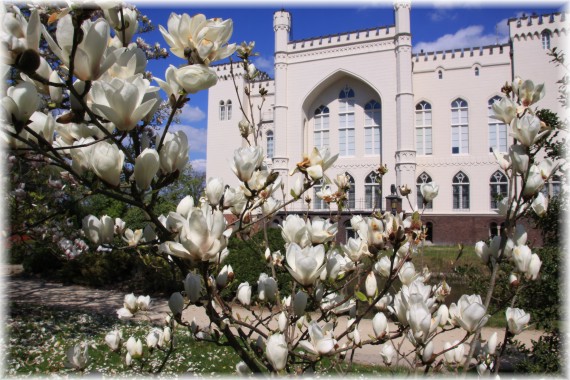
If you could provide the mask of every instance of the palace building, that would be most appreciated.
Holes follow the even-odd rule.
[[[563,13],[526,16],[508,21],[510,39],[506,44],[413,54],[409,3],[397,2],[394,7],[395,25],[300,40],[289,40],[293,15],[283,10],[274,13],[275,50],[275,78],[263,75],[248,84],[241,68],[234,64],[233,71],[241,100],[237,97],[230,71],[230,63],[213,66],[219,77],[219,83],[209,90],[208,111],[207,177],[219,176],[234,186],[239,184],[229,166],[234,150],[244,144],[237,126],[241,119],[240,102],[249,110],[244,90],[249,84],[253,88],[251,101],[255,119],[262,124],[262,144],[267,155],[267,165],[282,174],[286,195],[296,179],[287,174],[314,146],[327,148],[340,156],[328,173],[331,179],[339,173],[348,173],[351,184],[348,206],[338,224],[341,241],[351,234],[349,219],[354,214],[369,214],[374,210],[389,210],[393,206],[409,212],[411,207],[406,200],[400,204],[392,202],[392,186],[408,185],[412,190],[410,197],[413,208],[422,203],[419,185],[424,182],[437,182],[440,194],[427,208],[422,219],[428,228],[428,239],[437,244],[472,243],[497,233],[502,219],[496,213],[497,197],[507,192],[507,180],[497,164],[491,149],[506,152],[511,141],[507,126],[492,118],[491,104],[501,97],[500,87],[517,76],[545,84],[547,94],[537,105],[561,113],[557,82],[564,75],[551,61],[548,49],[565,47],[568,24]],[[329,216],[328,206],[312,193],[311,213]],[[307,212],[307,203],[300,201],[287,208],[287,212]],[[561,186],[556,177],[545,189],[553,196]],[[376,170],[384,163],[390,170],[378,184]],[[258,93],[260,87],[268,91],[263,103]]]

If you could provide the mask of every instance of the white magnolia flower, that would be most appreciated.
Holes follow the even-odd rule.
[[[225,287],[228,281],[229,280],[233,279],[234,275],[233,269],[231,265],[224,265],[216,278],[216,283],[218,287],[220,289]]]
[[[183,170],[188,160],[189,147],[187,135],[182,131],[178,131],[174,133],[167,133],[165,137],[163,145],[159,152],[160,160],[160,166],[163,173],[165,174]],[[160,136],[157,136],[157,145],[159,144]]]
[[[380,260],[375,263],[373,268],[375,272],[384,277],[387,278],[389,277],[391,272],[390,271],[391,265],[392,265],[389,257],[388,256],[384,256],[380,258]],[[393,268],[397,268],[399,259],[396,256],[394,259],[394,263]]]
[[[15,64],[20,55],[28,49],[38,52],[40,39],[41,27],[39,13],[37,9],[32,9],[29,20],[26,20],[17,6],[13,5],[8,5],[5,10],[3,4],[0,13],[0,31],[2,47],[1,56],[3,62],[8,65]]]
[[[84,343],[80,343],[70,348],[67,352],[67,357],[68,365],[73,368],[81,370],[85,368],[89,362],[89,358],[88,349],[89,345]]]
[[[283,222],[282,222],[280,227],[282,231],[281,234],[286,244],[295,243],[301,247],[305,247],[310,244],[310,241],[307,230],[307,225],[303,219],[299,215],[293,214],[289,214]]]
[[[483,304],[479,295],[464,295],[458,300],[457,304],[452,303],[449,308],[450,317],[453,323],[471,333],[475,332],[480,327],[485,325],[490,316],[487,314],[487,311]]]
[[[106,343],[112,351],[118,351],[121,347],[122,339],[122,335],[121,331],[117,330],[116,330],[109,332],[105,337],[105,341]]]
[[[109,244],[113,242],[114,223],[112,218],[105,215],[99,219],[92,215],[88,215],[82,219],[82,227],[85,234],[89,239],[93,243],[98,245],[103,244]]]
[[[24,123],[28,121],[32,115],[37,110],[39,103],[39,99],[37,90],[35,86],[28,82],[22,82],[14,86],[9,87],[7,91],[6,96],[2,98],[1,103],[3,110],[0,110],[2,114],[2,120],[9,124],[16,123],[14,122]]]
[[[382,358],[385,365],[390,366],[396,353],[391,341],[387,343],[382,345],[382,349],[380,352],[380,354]]]
[[[512,308],[508,307],[506,311],[506,316],[508,329],[512,334],[516,335],[520,333],[527,328],[530,320],[530,315],[523,310],[518,308]]]
[[[528,174],[526,178],[525,185],[523,191],[523,195],[525,199],[529,199],[540,191],[543,187],[545,182],[542,175],[540,171],[536,165],[532,165],[529,169]]]
[[[173,54],[181,58],[189,60],[195,63],[201,63],[207,65],[217,60],[223,59],[231,55],[236,49],[236,44],[228,44],[228,41],[233,31],[233,23],[231,19],[223,20],[219,18],[208,19],[202,14],[198,14],[192,17],[187,14],[178,15],[172,12],[167,22],[168,32],[164,27],[159,26],[160,31],[166,41],[169,45]]]
[[[147,91],[153,91],[150,87],[149,81],[145,79],[140,75],[136,75],[132,77],[124,79],[114,78],[110,81],[94,81],[91,91],[93,102],[91,106],[94,112],[113,123],[119,131],[130,131],[136,126],[138,122],[146,116],[158,100],[154,99],[147,100],[143,104],[143,99]]]
[[[176,85],[170,84],[170,88],[178,86],[178,88],[183,89],[186,93],[193,94],[216,85],[218,78],[216,73],[208,67],[204,65],[188,65],[174,70],[169,79],[176,81]]]
[[[377,282],[376,277],[373,271],[370,271],[366,277],[365,283],[365,287],[366,295],[371,298],[375,296],[378,289],[378,285]]]
[[[539,257],[536,253],[535,253],[531,255],[531,258],[525,278],[535,280],[538,276],[542,263]]]
[[[510,157],[508,154],[504,154],[500,152],[499,153],[495,147],[493,147],[492,150],[493,153],[497,162],[502,170],[504,171],[508,170],[511,166]]]
[[[148,348],[157,348],[155,347],[160,346],[162,345],[158,343],[163,340],[163,331],[157,328],[153,328],[149,333],[146,338],[146,343]]]
[[[224,183],[222,178],[216,177],[210,177],[207,182],[205,190],[206,196],[209,203],[213,206],[217,206],[220,201],[224,193]]]
[[[295,294],[295,296],[293,304],[293,309],[294,315],[298,316],[302,316],[305,312],[306,307],[308,302],[308,294],[300,290]]]
[[[449,311],[448,307],[445,304],[441,304],[437,310],[436,315],[438,316],[439,320],[439,325],[442,327],[449,323]]]
[[[323,245],[318,245],[314,247],[308,247],[302,248],[295,243],[291,243],[287,248],[286,257],[287,264],[286,267],[296,281],[305,286],[313,285],[316,280],[320,275],[321,271],[325,268],[325,251]]]
[[[135,338],[131,336],[127,341],[126,343],[126,347],[127,351],[131,358],[135,359],[138,358],[142,357],[143,353],[143,348],[142,343],[140,339],[135,340]]]
[[[258,280],[257,284],[258,288],[259,298],[262,301],[275,301],[277,293],[278,288],[277,283],[273,277],[269,277],[266,273],[261,273]]]
[[[528,168],[530,158],[528,154],[528,148],[523,145],[519,144],[514,144],[509,147],[509,154],[510,160],[512,164],[512,168],[519,174],[526,175]]]
[[[218,210],[213,211],[207,203],[203,209],[197,209],[192,212],[188,220],[183,226],[180,236],[180,242],[187,250],[190,254],[191,259],[198,261],[208,261],[218,255],[227,245],[228,236],[225,232],[226,226],[226,221],[222,212]]]
[[[338,228],[337,223],[331,223],[328,219],[324,219],[317,216],[309,220],[309,218],[306,222],[307,231],[309,239],[311,240],[312,244],[322,244],[326,242],[331,241],[336,235]]]
[[[494,355],[496,351],[496,347],[498,342],[498,337],[497,332],[494,332],[488,339],[485,346],[485,350],[487,354]]]
[[[252,177],[255,170],[259,168],[262,163],[264,158],[262,147],[245,147],[243,148],[238,148],[234,153],[233,159],[231,163],[231,168],[235,175],[243,182],[248,182]]]
[[[302,193],[304,188],[303,179],[302,177],[298,176],[297,177],[290,190],[290,193],[293,198],[299,198]]]
[[[110,35],[110,29],[108,23],[102,18],[94,22],[86,20],[80,25],[83,33],[83,38],[77,47],[74,59],[74,73],[77,78],[83,81],[96,80],[115,62],[119,51],[113,53],[107,54],[107,45]],[[72,16],[68,14],[60,19],[57,24],[56,36],[57,44],[52,38],[50,34],[44,26],[42,33],[53,53],[57,55],[65,66],[69,67],[73,41],[74,29]]]
[[[191,303],[195,303],[199,300],[202,289],[201,277],[198,275],[191,272],[187,274],[187,276],[183,282],[186,295]]]
[[[316,146],[307,157],[306,155],[303,162],[297,165],[296,170],[306,171],[306,172],[314,181],[321,179],[328,168],[331,167],[338,157],[338,153],[332,156],[330,155],[330,151],[326,148],[318,149]]]
[[[504,124],[509,125],[513,119],[517,117],[517,104],[513,100],[508,97],[502,97],[500,101],[492,103],[493,114],[489,117],[502,121]]]
[[[176,293],[172,293],[171,297],[169,298],[168,305],[171,311],[175,316],[181,314],[184,308],[185,303],[182,294],[179,292],[174,292]]]
[[[286,341],[284,335],[278,333],[272,335],[267,339],[266,348],[266,356],[269,362],[276,371],[284,369],[287,362],[288,352],[287,342]]]
[[[434,182],[431,182],[427,183],[423,183],[420,187],[420,191],[422,195],[423,200],[426,204],[432,201],[437,197],[439,189],[438,185]]]
[[[176,214],[178,214],[184,218],[184,219],[188,218],[188,217],[193,210],[194,208],[194,199],[189,195],[188,195],[182,199],[177,206],[176,210]]]
[[[149,309],[150,303],[151,300],[149,295],[145,296],[140,295],[137,299],[136,301],[136,305],[138,309],[139,310],[144,311]]]
[[[439,324],[439,320],[437,316],[433,319],[431,313],[423,299],[419,294],[411,294],[409,300],[406,315],[410,328],[408,336],[415,345],[426,343],[437,328]]]
[[[135,159],[134,175],[136,183],[138,188],[142,190],[146,190],[150,185],[154,177],[158,171],[160,167],[160,161],[158,153],[155,149],[147,148],[141,152],[141,154]]]
[[[403,264],[398,273],[398,276],[403,285],[407,285],[411,284],[418,276],[418,273],[417,273],[413,264],[411,261],[408,261]]]
[[[27,126],[31,129],[44,139],[46,141],[51,144],[53,141],[53,137],[56,123],[54,118],[49,114],[45,114],[41,112],[34,112],[30,118],[30,122]],[[27,138],[32,141],[37,142],[37,138],[30,133]]]
[[[388,322],[386,317],[384,313],[380,312],[377,312],[372,321],[372,323],[374,334],[377,339],[380,339],[386,335],[388,331]]]
[[[299,345],[310,353],[318,355],[325,355],[333,351],[337,342],[333,336],[333,323],[327,323],[321,328],[316,321],[312,321],[309,326],[308,329],[310,340],[303,340],[299,342]]]
[[[101,179],[110,185],[117,187],[120,183],[120,177],[123,166],[125,155],[117,146],[117,145],[104,142],[95,143],[91,150],[90,159],[90,165],[95,174]]]
[[[351,265],[349,265],[349,261],[342,255],[339,253],[338,249],[333,249],[327,252],[326,265],[326,269],[321,274],[321,280],[325,281],[326,277],[327,277],[334,281],[341,275],[351,268]]]
[[[136,246],[141,240],[143,236],[143,230],[141,229],[137,229],[134,231],[129,228],[127,228],[124,232],[124,236],[121,238],[130,246]]]
[[[251,301],[251,299],[252,289],[248,282],[244,282],[239,285],[237,291],[237,297],[241,304],[244,305],[250,305]]]
[[[464,359],[465,350],[465,346],[462,344],[458,344],[461,342],[458,340],[456,340],[451,343],[447,341],[444,345],[444,350],[449,350],[444,353],[444,358],[446,363],[453,365],[462,363]],[[451,349],[451,347],[457,346],[457,347]]]
[[[111,7],[106,7],[104,3],[102,6],[105,19],[107,20],[111,27],[115,29],[115,35],[120,39],[122,44],[125,45],[129,43],[134,35],[137,31],[138,27],[137,14],[137,10],[127,7],[117,6],[113,3]],[[120,16],[122,12],[123,17]]]
[[[540,84],[536,85],[530,80],[523,81],[518,77],[513,81],[512,85],[514,93],[515,93],[525,108],[539,101],[545,94],[544,84]]]
[[[346,244],[341,245],[342,250],[347,257],[355,263],[359,262],[363,256],[371,256],[368,249],[368,245],[366,241],[360,238],[349,238]]]

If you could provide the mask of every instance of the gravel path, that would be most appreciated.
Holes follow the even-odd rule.
[[[16,275],[19,268],[12,266],[3,266],[1,271],[5,288],[2,297],[4,302],[38,303],[57,306],[75,308],[83,310],[92,310],[93,312],[114,314],[122,305],[125,294],[117,291],[94,289],[76,285],[65,285]],[[361,348],[356,349],[354,360],[359,363],[366,364],[379,364],[381,360],[379,353],[379,346],[368,345]],[[161,324],[168,310],[167,299],[152,299],[151,304],[151,311],[144,317]],[[460,340],[465,336],[459,328],[439,335],[434,340],[434,353],[442,350],[444,343],[448,341]],[[209,320],[201,308],[191,306],[184,311],[183,319],[191,321],[194,317],[199,326],[208,326]],[[537,340],[544,332],[537,330],[526,330],[517,336],[518,340],[525,344],[530,345],[531,340]],[[360,322],[359,329],[362,339],[368,339],[373,333],[371,320],[366,319]],[[504,329],[490,328],[483,328],[482,335],[485,341],[495,330],[499,337],[499,342],[502,342],[504,335]],[[250,312],[236,305],[233,309],[233,313],[239,313],[241,317],[245,317]],[[402,345],[402,352],[410,352],[412,345],[405,339]],[[338,327],[343,329],[346,325],[346,317],[341,317]],[[389,327],[390,331],[396,331],[395,325],[391,324]],[[402,338],[395,340],[396,345],[402,344]],[[405,360],[398,364],[406,365]]]

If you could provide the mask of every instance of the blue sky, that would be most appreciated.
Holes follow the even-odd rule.
[[[239,6],[219,5],[214,7],[190,6],[177,3],[161,6],[157,3],[138,5],[139,9],[151,19],[157,30],[142,36],[149,43],[159,42],[163,47],[169,48],[158,30],[158,25],[166,26],[170,12],[194,14],[203,13],[209,18],[218,17],[225,19],[232,18],[234,25],[234,32],[230,42],[255,41],[257,51],[261,54],[254,61],[259,69],[273,75],[273,54],[274,36],[272,24],[274,11],[284,8],[292,13],[292,39],[300,39],[394,24],[393,7],[391,3],[374,4],[370,3],[356,3],[351,7],[346,6],[348,3],[332,3],[333,7],[325,7],[323,3],[316,3],[309,6],[299,6],[298,2],[288,7],[284,1],[261,6],[243,3]],[[552,2],[520,3],[502,3],[497,6],[473,3],[468,1],[459,6],[457,2],[429,4],[425,3],[413,4],[411,14],[413,52],[482,46],[508,42],[508,33],[507,20],[524,14],[546,14],[562,10],[566,2]],[[180,125],[174,126],[173,130],[181,129],[188,133],[190,141],[190,158],[197,170],[205,170],[207,113],[207,92],[191,95],[191,101],[183,111]],[[178,65],[183,62],[172,54],[167,60],[150,61],[147,67],[156,77],[164,79],[164,73],[169,64]]]

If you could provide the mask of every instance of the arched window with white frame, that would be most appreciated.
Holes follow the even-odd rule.
[[[227,120],[231,120],[232,116],[232,104],[231,100],[227,100],[226,105]]]
[[[269,130],[268,130],[266,134],[266,153],[268,158],[273,158],[274,154],[274,135],[273,131]]]
[[[501,121],[493,117],[495,114],[492,107],[495,103],[499,102],[502,98],[500,96],[496,96],[488,100],[488,117],[489,139],[489,151],[492,152],[494,148],[498,152],[507,152],[507,125]]]
[[[339,156],[354,156],[355,154],[355,93],[350,87],[346,86],[340,91],[339,98]]]
[[[365,155],[379,155],[381,152],[381,104],[374,100],[370,100],[365,106],[365,121],[364,125],[365,133]]]
[[[422,101],[416,105],[416,153],[419,155],[432,155],[432,109],[431,104],[424,101]]]
[[[219,102],[219,119],[221,120],[225,120],[226,118],[226,110],[224,101],[223,100]]]
[[[469,178],[462,172],[458,172],[453,178],[452,184],[453,190],[453,210],[468,210],[470,206],[470,191]]]
[[[370,209],[381,209],[381,201],[379,177],[377,172],[373,171],[365,178],[365,208]]]
[[[468,103],[464,100],[460,98],[456,98],[451,104],[452,118],[451,122],[452,134],[452,154],[464,154],[469,153],[469,141],[468,118]]]
[[[541,34],[541,38],[542,48],[545,50],[549,50],[551,47],[551,32],[548,30],[544,30]]]
[[[498,205],[500,201],[504,198],[508,196],[508,180],[505,174],[500,171],[496,171],[490,178],[490,205],[491,209],[498,209]]]
[[[323,105],[315,110],[314,117],[314,133],[313,131],[314,146],[320,149],[329,147],[329,108]]]
[[[424,208],[423,207],[423,197],[421,191],[421,185],[427,183],[432,182],[432,179],[427,173],[423,172],[417,178],[416,183],[417,203],[417,207],[420,209]],[[428,209],[432,209],[433,207],[433,201],[431,201],[426,204],[425,208]]]

